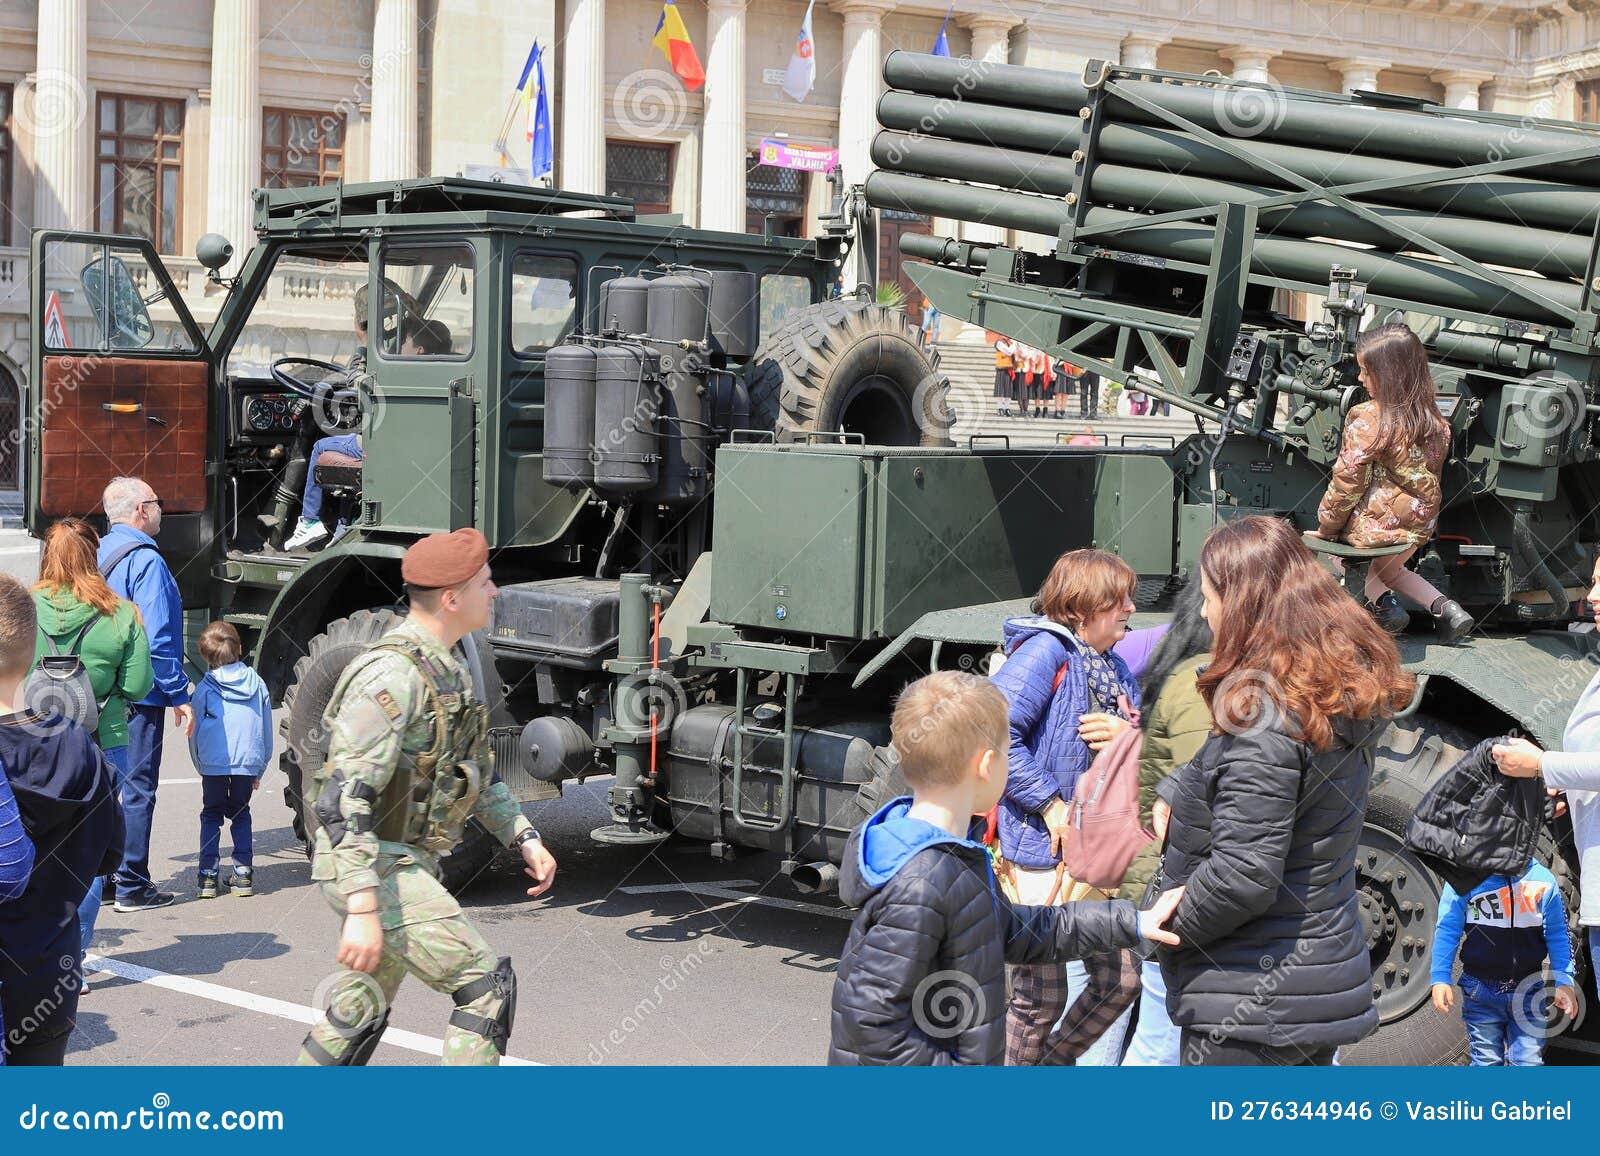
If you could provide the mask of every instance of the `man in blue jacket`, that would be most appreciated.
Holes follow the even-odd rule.
[[[115,911],[130,912],[170,905],[175,895],[157,890],[149,871],[149,846],[163,746],[165,709],[172,708],[174,724],[189,735],[193,728],[190,686],[185,670],[182,606],[177,586],[154,541],[161,524],[161,503],[153,489],[140,478],[114,478],[103,491],[103,505],[109,526],[97,553],[100,567],[114,593],[133,602],[140,612],[149,641],[154,683],[150,694],[128,707],[128,770],[120,785],[126,831],[124,859],[115,876]]]

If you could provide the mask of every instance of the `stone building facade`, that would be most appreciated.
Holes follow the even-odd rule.
[[[806,7],[804,0],[680,0],[679,9],[707,72],[705,88],[688,93],[651,46],[660,0],[536,0],[518,5],[469,0],[311,0],[275,7],[253,0],[154,0],[139,6],[100,0],[0,0],[0,422],[14,422],[16,388],[27,372],[28,233],[41,225],[133,230],[150,236],[187,281],[198,235],[220,231],[242,249],[250,230],[250,191],[254,186],[460,173],[468,165],[495,164],[512,90],[532,40],[546,44],[557,184],[581,191],[627,193],[643,206],[709,228],[812,233],[831,202],[824,176],[757,164],[762,140],[838,149],[845,180],[865,177],[883,56],[895,49],[929,50],[946,18],[946,1],[817,0],[812,16],[818,77],[812,94],[797,104],[779,87]],[[1530,0],[1109,0],[1094,3],[957,0],[946,29],[953,54],[1075,71],[1089,58],[1329,90],[1375,88],[1527,116],[1600,120],[1600,15],[1584,5],[1547,5]],[[886,223],[880,267],[898,276],[897,233],[933,225],[908,218]],[[505,138],[512,165],[528,163],[522,122],[513,114]],[[0,489],[15,482],[16,461],[0,461]]]

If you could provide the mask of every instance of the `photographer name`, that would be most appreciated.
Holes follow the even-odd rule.
[[[1409,1119],[1416,1121],[1481,1121],[1487,1119],[1499,1121],[1571,1121],[1573,1117],[1571,1100],[1534,1102],[1525,1100],[1513,1101],[1494,1100],[1486,1105],[1465,1100],[1452,1100],[1438,1103],[1407,1101],[1405,1107]]]

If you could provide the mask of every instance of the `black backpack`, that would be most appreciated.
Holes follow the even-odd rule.
[[[79,653],[82,644],[89,631],[102,619],[98,614],[79,629],[65,653],[59,650],[55,637],[44,635],[50,653],[40,659],[37,669],[30,674],[23,687],[24,706],[36,714],[53,711],[93,732],[97,727],[103,703],[96,700],[89,673]]]

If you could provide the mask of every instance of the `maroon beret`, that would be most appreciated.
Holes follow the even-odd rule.
[[[421,588],[438,588],[458,585],[471,579],[488,561],[488,544],[483,535],[474,528],[462,528],[450,533],[436,533],[420,539],[407,550],[402,562],[402,578],[408,585]]]

